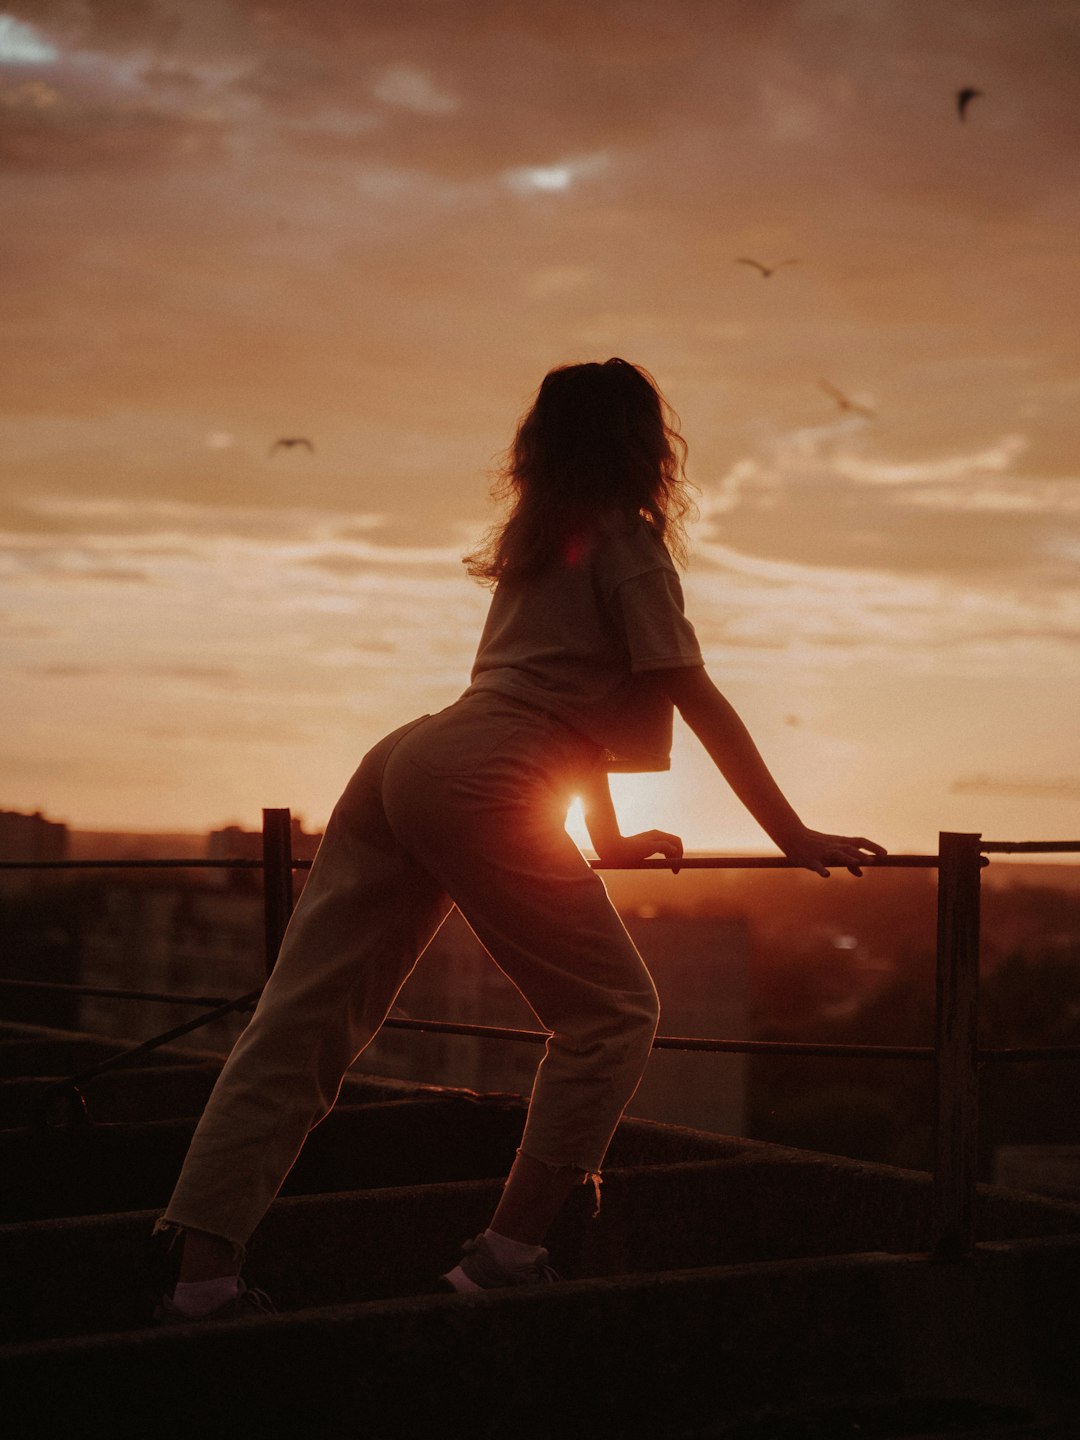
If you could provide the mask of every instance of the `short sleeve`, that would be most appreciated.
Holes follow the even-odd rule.
[[[685,615],[681,584],[675,571],[665,567],[650,570],[627,579],[616,590],[615,599],[624,624],[632,673],[638,673],[661,669],[700,665],[704,662],[693,627]]]

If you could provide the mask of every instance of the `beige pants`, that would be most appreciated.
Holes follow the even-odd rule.
[[[335,809],[258,1008],[223,1068],[192,1141],[178,1184],[160,1225],[197,1229],[230,1240],[242,1251],[300,1151],[307,1134],[333,1107],[344,1073],[377,1032],[418,959],[454,903],[550,1034],[534,1084],[521,1150],[546,1165],[597,1173],[619,1118],[640,1082],[659,1018],[653,982],[596,876],[563,828],[574,779],[596,756],[596,748],[553,719],[503,696],[467,695],[446,710],[395,731],[366,755]]]

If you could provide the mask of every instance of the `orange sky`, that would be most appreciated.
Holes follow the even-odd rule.
[[[715,680],[742,712],[803,819],[820,828],[863,831],[895,849],[932,849],[939,828],[980,830],[993,839],[1071,837],[1079,830],[1080,286],[1080,3],[934,0],[593,0],[343,3],[339,0],[45,0],[0,9],[0,164],[3,168],[0,561],[0,808],[39,809],[83,827],[194,828],[257,820],[260,806],[286,804],[319,826],[365,747],[387,728],[452,700],[465,685],[487,594],[464,577],[459,558],[489,519],[486,472],[547,367],[618,353],[651,369],[681,414],[701,503],[685,593]],[[678,828],[697,849],[766,846],[684,731],[671,775],[621,784],[627,824]],[[824,378],[874,413],[842,412],[820,385]],[[798,261],[765,279],[736,257]],[[278,435],[310,435],[316,449],[268,452]],[[953,95],[964,84],[983,90],[960,123]]]

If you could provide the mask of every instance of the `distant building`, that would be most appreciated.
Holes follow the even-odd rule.
[[[236,825],[230,825],[218,830],[211,831],[207,838],[206,858],[213,860],[232,859],[247,859],[258,860],[262,858],[262,830],[248,830]],[[291,819],[291,831],[292,851],[294,859],[312,859],[322,838],[321,833],[308,833],[303,830],[302,818],[293,815]]]
[[[750,944],[748,923],[739,918],[686,918],[675,915],[623,918],[655,980],[661,1003],[661,1034],[737,1040],[750,1039]],[[628,1110],[635,1116],[727,1134],[745,1134],[747,1058],[746,1054],[665,1050],[654,1050],[641,1085]]]
[[[64,823],[47,820],[39,811],[32,814],[0,810],[0,860],[61,860],[68,857],[68,827]]]
[[[98,880],[96,905],[83,927],[81,979],[86,985],[172,994],[230,998],[257,987],[264,977],[262,877],[258,870],[135,871]],[[119,1000],[84,997],[78,1021],[83,1030],[135,1040],[146,1038],[197,1016],[200,1007],[150,1000]],[[202,858],[217,860],[262,860],[262,834],[229,825],[206,836]],[[248,1013],[236,1012],[194,1031],[189,1042],[194,1048],[228,1051],[248,1020]],[[291,818],[293,858],[312,858],[322,836],[305,832],[300,818]]]
[[[64,823],[47,820],[39,811],[29,814],[10,811],[0,811],[0,860],[23,861],[56,861],[68,858],[69,846],[68,827]],[[13,895],[25,892],[40,879],[40,873],[29,870],[0,872],[0,886],[6,894]]]
[[[201,876],[165,876],[158,874],[117,878],[101,883],[95,914],[87,920],[83,934],[82,983],[92,986],[184,995],[231,998],[256,988],[264,977],[261,895],[254,891],[221,890]],[[138,1041],[163,1032],[198,1015],[199,1007],[148,1000],[117,1000],[87,996],[83,998],[79,1022],[80,1029]],[[249,1017],[238,1011],[195,1031],[187,1042],[196,1049],[228,1051]]]
[[[207,838],[205,856],[208,860],[236,860],[261,861],[263,852],[262,830],[247,830],[234,824],[210,832]],[[213,885],[234,890],[261,891],[261,873],[250,869],[207,871]],[[290,826],[292,855],[294,860],[313,860],[322,838],[321,833],[309,833],[304,831],[301,818],[293,815]],[[307,871],[294,872],[294,891],[297,898],[302,890]]]

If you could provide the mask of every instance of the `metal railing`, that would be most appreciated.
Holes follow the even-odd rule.
[[[871,862],[865,869],[904,868],[935,869],[938,875],[937,900],[935,1035],[933,1046],[895,1046],[747,1040],[657,1035],[652,1048],[684,1051],[922,1061],[934,1064],[934,1147],[931,1222],[934,1256],[942,1260],[962,1259],[973,1252],[979,1066],[985,1064],[1040,1060],[1080,1059],[1080,1045],[981,1049],[977,1046],[982,869],[992,854],[1080,854],[1080,841],[984,841],[978,833],[941,832],[937,854],[894,854]],[[204,860],[180,859],[0,861],[0,870],[259,869],[263,875],[264,956],[267,976],[272,972],[293,906],[293,874],[312,863],[292,857],[291,814],[288,809],[263,809],[262,859]],[[254,1010],[263,986],[233,999],[20,980],[0,980],[0,990],[147,1000],[200,1007],[203,1014],[54,1083],[52,1094],[67,1115],[86,1115],[83,1087],[97,1075],[119,1068],[230,1013]],[[659,859],[618,866],[592,861],[593,869],[674,870],[777,870],[798,868],[784,857],[689,856],[676,863]],[[546,1042],[547,1033],[505,1027],[390,1016],[384,1027],[538,1044]]]

